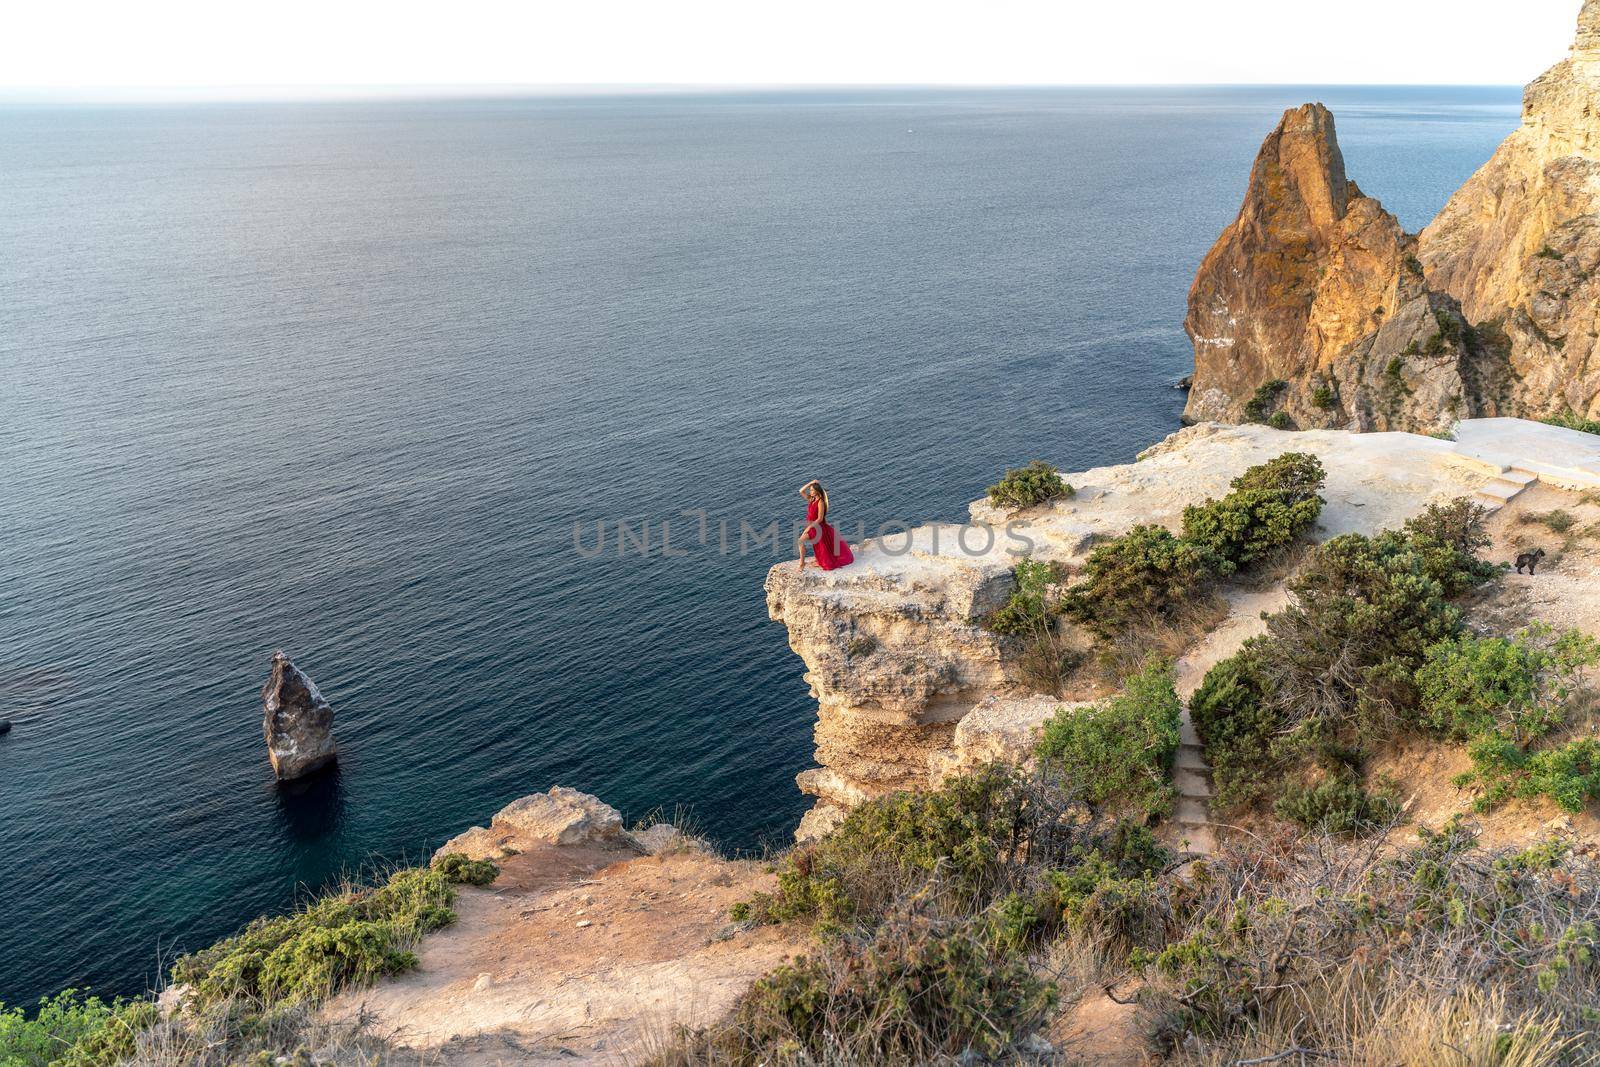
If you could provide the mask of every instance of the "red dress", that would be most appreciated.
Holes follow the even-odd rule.
[[[840,538],[832,526],[825,521],[818,522],[819,502],[815,500],[808,503],[807,522],[815,524],[814,540],[812,542],[812,549],[817,565],[823,570],[830,570],[845,566],[853,562],[853,555],[849,545]]]

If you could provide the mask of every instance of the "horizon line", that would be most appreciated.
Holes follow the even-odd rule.
[[[1214,82],[923,82],[894,83],[850,82],[824,83],[570,83],[390,84],[147,86],[0,86],[0,104],[233,103],[470,100],[485,100],[757,94],[785,94],[810,92],[979,91],[1078,89],[1269,89],[1273,88],[1522,89],[1519,83],[1218,81]]]

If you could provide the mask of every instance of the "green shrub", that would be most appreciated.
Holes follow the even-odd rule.
[[[1528,513],[1520,517],[1520,521],[1526,524],[1534,524],[1543,526],[1554,533],[1563,535],[1572,530],[1577,521],[1571,513],[1563,509],[1554,509],[1548,512],[1536,513]]]
[[[1015,587],[1006,604],[988,615],[983,621],[990,630],[1003,635],[1037,637],[1051,628],[1058,608],[1051,598],[1052,587],[1064,579],[1059,564],[1025,559],[1016,564],[1013,570]]]
[[[768,924],[812,917],[831,930],[855,919],[870,919],[905,887],[939,872],[942,888],[955,904],[979,906],[1005,887],[1007,870],[1018,861],[1039,818],[1049,818],[1029,782],[1007,767],[993,766],[950,780],[934,792],[898,792],[862,803],[825,839],[792,852],[779,870],[776,893],[756,895],[739,914]]]
[[[1567,704],[1585,668],[1600,662],[1600,642],[1574,629],[1558,635],[1547,627],[1535,626],[1509,638],[1461,636],[1432,645],[1416,675],[1420,721],[1429,728],[1459,741],[1481,734],[1498,730],[1523,747],[1565,722]]]
[[[1503,734],[1497,732],[1482,736],[1468,746],[1474,769],[1456,780],[1458,785],[1480,784],[1484,790],[1474,805],[1480,811],[1489,810],[1512,797],[1528,799],[1544,795],[1568,812],[1580,813],[1589,802],[1600,798],[1600,738],[1581,738],[1553,748],[1530,753]]]
[[[1414,540],[1424,539],[1452,549],[1455,555],[1434,566],[1462,576],[1467,585],[1476,584],[1478,579],[1491,576],[1494,570],[1477,559],[1477,553],[1491,544],[1492,540],[1485,529],[1490,509],[1462,496],[1446,502],[1429,503],[1423,511],[1405,523],[1404,532]],[[1459,583],[1451,588],[1465,589]]]
[[[1268,425],[1275,429],[1286,431],[1294,429],[1295,425],[1291,417],[1285,411],[1276,411],[1266,420]]]
[[[1036,750],[1041,763],[1074,785],[1094,809],[1143,817],[1157,817],[1169,811],[1175,795],[1169,780],[1172,762],[1179,744],[1180,702],[1175,692],[1172,666],[1159,662],[1128,678],[1123,693],[1092,707],[1060,710],[1045,724]]]
[[[499,874],[498,867],[488,859],[470,859],[465,854],[452,852],[434,860],[431,865],[432,869],[442,874],[449,883],[470,885],[482,887],[492,883]]]
[[[1318,829],[1337,834],[1366,835],[1384,829],[1394,821],[1400,812],[1400,805],[1391,786],[1369,793],[1352,774],[1337,773],[1312,786],[1291,782],[1274,806],[1275,815],[1309,829]]]
[[[1422,529],[1435,523],[1435,516],[1402,532],[1387,531],[1373,538],[1358,534],[1341,535],[1318,547],[1288,586],[1294,598],[1290,606],[1268,619],[1266,638],[1255,647],[1263,697],[1282,718],[1281,731],[1299,731],[1318,740],[1358,744],[1415,702],[1413,676],[1431,645],[1459,634],[1461,613],[1450,601],[1495,570]]]
[[[1062,598],[1062,610],[1100,638],[1109,639],[1167,613],[1204,592],[1207,575],[1201,551],[1159,525],[1141,525],[1093,550],[1084,568],[1084,579],[1069,589]]]
[[[1214,806],[1225,809],[1243,807],[1272,791],[1281,777],[1277,766],[1283,756],[1277,743],[1283,720],[1265,701],[1265,683],[1253,650],[1255,645],[1249,642],[1240,653],[1213,666],[1190,700],[1191,719],[1202,741],[1215,789]]]
[[[202,1006],[241,995],[266,1006],[315,1004],[347,985],[362,984],[412,968],[417,961],[411,950],[424,934],[454,922],[455,884],[482,884],[493,878],[494,865],[451,854],[434,867],[396,870],[381,886],[346,890],[320,898],[293,915],[257,918],[244,932],[178,960],[172,969],[173,982],[193,984],[195,1002]]]
[[[1232,491],[1222,498],[1186,508],[1183,514],[1183,540],[1198,549],[1209,568],[1221,575],[1229,575],[1273,551],[1289,546],[1315,523],[1324,502],[1319,493],[1326,477],[1322,463],[1312,454],[1290,452],[1251,468],[1231,483]]]
[[[1535,255],[1538,257],[1558,261],[1562,260],[1565,256],[1548,245],[1544,245]]]
[[[1094,942],[1119,954],[1135,949],[1159,946],[1164,934],[1165,907],[1161,900],[1164,890],[1156,878],[1157,866],[1131,870],[1108,859],[1095,850],[1069,868],[1049,871],[1045,887],[1039,898],[1043,908],[1058,927],[1090,936]]]
[[[1024,957],[995,937],[989,923],[982,919],[945,920],[912,914],[893,917],[871,932],[858,933],[824,944],[816,955],[783,966],[757,981],[740,1001],[723,1047],[726,1059],[734,1063],[793,1062],[919,1063],[952,1058],[968,1050],[993,1058],[1040,1025],[1055,1002],[1054,985],[1033,973]]]
[[[1025,467],[1008,470],[1002,479],[986,491],[990,503],[998,507],[1023,508],[1039,504],[1064,496],[1071,497],[1075,490],[1063,480],[1055,467],[1043,461],[1035,460]]]
[[[0,1007],[0,1067],[109,1067],[134,1055],[138,1034],[154,1023],[159,1015],[153,1002],[138,1000],[117,1000],[109,1003],[69,988],[52,998],[42,998],[32,1019],[20,1008]]]
[[[1320,410],[1329,410],[1336,406],[1336,396],[1331,386],[1325,383],[1316,387],[1311,396],[1311,403]]]
[[[1244,414],[1247,420],[1255,422],[1267,421],[1281,394],[1288,388],[1289,383],[1282,379],[1274,379],[1258,387],[1250,400],[1245,403]]]
[[[1581,416],[1574,412],[1569,411],[1564,413],[1547,417],[1541,420],[1545,423],[1592,434],[1600,434],[1600,420],[1588,419]]]

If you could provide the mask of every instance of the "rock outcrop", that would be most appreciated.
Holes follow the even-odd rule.
[[[528,795],[512,801],[493,816],[489,827],[473,827],[451,839],[436,851],[435,857],[460,852],[472,859],[499,859],[526,851],[537,845],[568,846],[597,843],[622,843],[623,827],[621,815],[616,809],[593,795],[557,785],[547,792]]]
[[[1600,365],[1595,359],[1600,317],[1600,109],[1600,0],[1585,0],[1571,54],[1525,88],[1521,125],[1420,234],[1418,254],[1430,285],[1456,299],[1471,322],[1484,323],[1496,346],[1504,405],[1509,413],[1536,417],[1570,412],[1600,417]]]
[[[270,677],[263,690],[263,730],[271,764],[278,780],[290,780],[306,776],[334,763],[337,757],[337,747],[332,734],[333,710],[309,677],[295,667],[286,654],[280,651],[274,654]]]
[[[860,801],[899,789],[922,789],[993,757],[1025,757],[1037,728],[1061,702],[1032,693],[1019,666],[1020,648],[981,626],[981,616],[1004,603],[1013,587],[1012,570],[1020,553],[1059,562],[1069,574],[1078,570],[1098,540],[1150,521],[1178,527],[1184,506],[1226,493],[1230,481],[1247,468],[1291,449],[1318,453],[1329,471],[1318,537],[1397,525],[1432,501],[1470,493],[1490,480],[1499,465],[1462,454],[1454,443],[1410,434],[1353,434],[1331,431],[1281,432],[1261,426],[1227,426],[1212,423],[1189,427],[1143,453],[1139,462],[1068,474],[1076,495],[1020,513],[999,513],[982,501],[972,505],[973,526],[933,525],[863,543],[850,567],[828,572],[779,563],[765,581],[769,614],[787,627],[790,647],[802,658],[817,707],[816,767],[800,772],[796,783],[817,801],[797,832],[803,840],[823,834]]]
[[[1185,420],[1267,421],[1272,417],[1293,426],[1440,430],[1460,417],[1483,412],[1469,371],[1475,340],[1452,300],[1428,289],[1416,255],[1416,242],[1382,206],[1347,178],[1331,113],[1319,103],[1288,110],[1258,152],[1240,214],[1204,258],[1190,292],[1185,327],[1195,347],[1195,366]]]
[[[1268,421],[1297,426],[1442,431],[1460,418],[1494,416],[1600,415],[1600,366],[1592,363],[1600,324],[1600,138],[1600,0],[1585,0],[1572,54],[1526,88],[1522,124],[1418,237],[1405,234],[1396,219],[1346,177],[1331,114],[1317,103],[1290,110],[1261,147],[1239,216],[1204,258],[1191,289],[1186,327],[1195,348],[1195,369],[1185,420]]]

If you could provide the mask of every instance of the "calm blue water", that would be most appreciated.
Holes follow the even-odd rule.
[[[1190,353],[1179,326],[1194,265],[1237,208],[1253,153],[1283,107],[1321,98],[1336,110],[1351,175],[1417,229],[1517,122],[1514,89],[1281,89],[844,92],[659,99],[0,110],[0,713],[17,723],[0,748],[0,1001],[20,1002],[71,983],[128,993],[155,979],[159,958],[203,944],[370,859],[417,855],[516,796],[559,783],[598,793],[634,816],[683,802],[730,847],[784,840],[805,805],[791,777],[810,762],[812,706],[782,629],[766,621],[760,585],[771,554],[726,555],[691,543],[690,519],[672,527],[685,557],[659,556],[659,523],[691,508],[758,528],[799,513],[798,484],[820,476],[843,523],[958,516],[1004,466],[1042,455],[1070,468],[1123,460],[1176,426]],[[275,789],[262,748],[258,691],[280,646],[311,674],[336,708],[342,767],[305,793]],[[654,522],[654,557],[576,554],[574,522]]]

